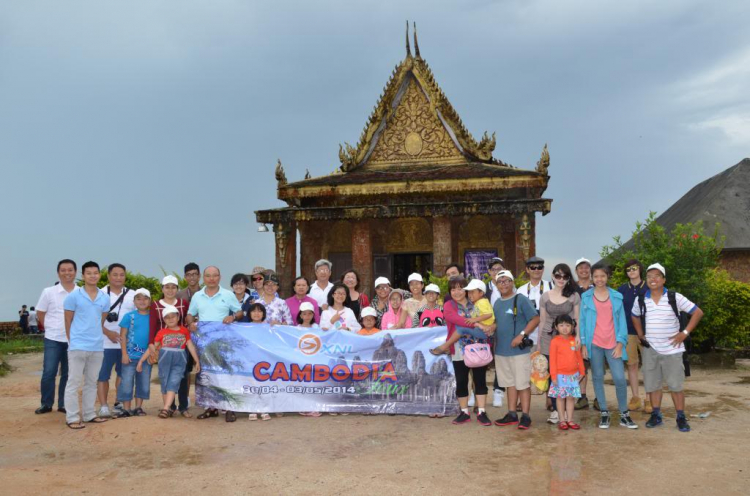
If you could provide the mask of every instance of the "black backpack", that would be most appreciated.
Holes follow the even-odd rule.
[[[688,314],[679,311],[676,301],[676,292],[668,290],[667,293],[668,301],[675,315],[678,319],[680,324],[680,329],[684,329],[688,320]],[[691,338],[689,335],[683,343],[685,347],[685,353],[683,353],[683,363],[686,377],[690,377],[690,365],[688,355],[692,350],[692,343]],[[645,293],[640,293],[638,296],[638,304],[640,311],[640,318],[643,331],[645,336],[646,328],[646,316]]]

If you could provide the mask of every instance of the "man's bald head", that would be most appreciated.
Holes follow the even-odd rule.
[[[218,267],[214,266],[209,266],[204,269],[204,276],[210,273],[213,274],[215,273],[215,275],[220,275],[220,271]]]
[[[219,269],[215,266],[209,266],[204,269],[203,277],[204,283],[206,287],[212,290],[216,289],[219,285],[220,281],[220,273]]]

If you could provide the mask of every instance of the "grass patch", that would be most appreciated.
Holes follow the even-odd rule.
[[[42,338],[20,337],[16,337],[5,340],[0,340],[0,354],[4,355],[25,353],[40,352],[44,350],[44,342]]]

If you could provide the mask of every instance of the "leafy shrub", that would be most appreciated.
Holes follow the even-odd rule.
[[[696,342],[707,341],[714,346],[729,347],[750,346],[750,285],[731,279],[728,273],[723,270],[714,270],[709,275],[707,282],[708,289],[705,301],[700,305],[705,314],[694,335]]]
[[[148,289],[151,294],[153,300],[157,300],[162,297],[161,278],[151,277],[137,273],[126,271],[125,286],[133,290],[143,288]],[[109,285],[108,276],[108,270],[105,268],[100,271],[101,276],[98,285],[99,289]],[[187,283],[185,279],[174,272],[173,275],[178,278],[179,288],[183,288],[187,287]],[[163,276],[169,275],[162,267]],[[79,280],[77,285],[82,286],[83,281]]]

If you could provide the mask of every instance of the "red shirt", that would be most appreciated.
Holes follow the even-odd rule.
[[[580,349],[576,347],[575,337],[558,335],[551,340],[550,347],[550,376],[556,380],[558,374],[567,375],[572,375],[577,372],[583,377],[585,373],[584,364]]]
[[[162,313],[164,306],[161,300],[152,302],[150,313],[150,323],[149,344],[153,344],[158,331],[167,327],[163,320]],[[189,307],[189,303],[185,300],[181,299],[177,299],[175,306],[179,313],[179,320],[178,325],[183,326],[185,317]]]
[[[190,341],[191,337],[190,333],[186,328],[181,326],[179,330],[175,330],[164,328],[158,331],[153,342],[161,344],[161,348],[176,348],[185,349],[188,341]]]

